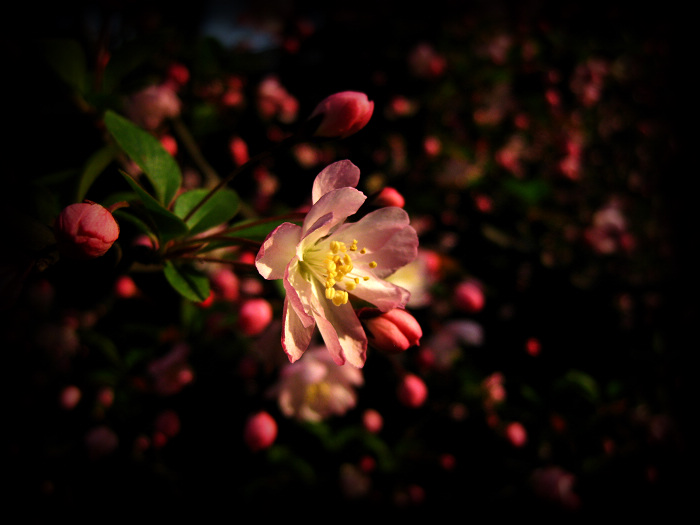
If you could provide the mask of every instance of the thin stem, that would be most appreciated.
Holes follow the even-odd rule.
[[[304,212],[292,212],[292,213],[266,218],[256,220],[243,224],[242,224],[225,229],[217,233],[217,235],[222,235],[239,231],[271,222],[288,219],[291,220],[303,220],[306,215]]]
[[[189,212],[184,219],[186,223],[191,217],[197,211],[218,191],[232,181],[234,177],[254,165],[271,156],[279,150],[283,148],[290,147],[300,141],[301,137],[298,135],[292,135],[276,145],[272,149],[258,154],[251,158],[244,164],[238,167],[225,178],[220,180]]]
[[[201,171],[205,178],[205,187],[219,182],[221,178],[214,169],[207,161],[203,155],[196,141],[183,121],[179,117],[170,119],[174,129],[189,155]],[[191,215],[191,213],[187,217],[188,219]]]
[[[210,257],[193,256],[191,257],[183,257],[183,259],[187,259],[195,261],[208,262],[226,264],[239,268],[244,270],[253,271],[255,268],[254,264],[222,258]]]

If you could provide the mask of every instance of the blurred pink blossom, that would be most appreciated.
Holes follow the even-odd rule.
[[[580,506],[580,498],[573,490],[576,478],[573,474],[557,466],[549,466],[535,469],[532,474],[530,480],[534,493],[541,498],[555,503],[568,510],[577,510]]]
[[[287,416],[306,421],[320,421],[334,415],[342,415],[355,406],[357,397],[355,389],[365,383],[360,369],[350,366],[337,366],[325,347],[314,347],[306,351],[303,358],[293,364],[288,362],[281,371],[278,381],[270,391],[270,395],[276,396],[280,410]]]
[[[189,346],[185,343],[177,343],[169,353],[160,358],[150,362],[148,366],[148,370],[153,382],[153,388],[159,394],[165,396],[174,394],[178,392],[193,380],[193,374],[192,370],[187,362],[187,357],[189,353]]]
[[[157,85],[150,85],[135,93],[128,97],[124,107],[126,116],[132,121],[143,128],[149,131],[154,131],[161,127],[164,121],[167,119],[176,117],[180,115],[182,104],[171,83],[164,83]]]
[[[408,59],[409,69],[415,77],[430,79],[439,77],[445,72],[447,65],[446,59],[440,54],[436,52],[432,45],[422,42],[415,46],[409,54]]]

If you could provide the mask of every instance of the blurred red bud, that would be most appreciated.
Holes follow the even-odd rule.
[[[426,400],[428,392],[427,387],[421,378],[412,374],[407,374],[402,380],[398,388],[397,394],[400,402],[407,407],[414,408],[420,407]]]
[[[269,302],[261,298],[254,298],[245,301],[241,306],[239,312],[239,327],[244,334],[248,336],[254,336],[260,334],[271,322],[273,315],[273,309]]]
[[[276,421],[266,411],[261,411],[249,417],[246,423],[244,431],[244,440],[247,446],[253,451],[263,450],[270,447],[276,438],[278,429]]]

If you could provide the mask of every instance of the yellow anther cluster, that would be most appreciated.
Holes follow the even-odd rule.
[[[321,382],[317,383],[313,383],[308,385],[306,389],[305,396],[307,402],[311,404],[318,402],[323,402],[327,400],[330,396],[331,392],[330,385],[326,382]]]
[[[327,256],[324,262],[326,272],[325,289],[326,287],[325,296],[337,306],[348,303],[348,292],[344,290],[336,289],[335,285],[341,281],[345,286],[345,289],[351,291],[355,289],[360,282],[360,277],[348,275],[352,272],[354,267],[349,252],[354,252],[358,250],[357,241],[355,238],[349,248],[343,242],[337,241],[331,241],[330,246],[330,252]],[[378,264],[373,261],[369,263],[369,268],[375,268]],[[359,253],[364,254],[368,251],[363,247]],[[369,276],[363,276],[361,280],[368,281]]]

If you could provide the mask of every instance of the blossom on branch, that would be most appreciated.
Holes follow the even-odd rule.
[[[347,159],[331,164],[316,177],[312,192],[312,205],[302,225],[283,223],[268,235],[256,256],[256,267],[264,279],[282,279],[286,293],[282,345],[291,362],[297,361],[308,347],[316,324],[334,361],[340,366],[346,362],[361,368],[366,360],[367,337],[349,300],[350,295],[372,304],[383,312],[404,307],[411,295],[408,291],[384,279],[417,256],[418,240],[416,232],[409,224],[408,214],[402,208],[388,207],[371,212],[355,223],[344,223],[347,218],[358,211],[367,197],[355,187],[359,181],[359,169]]]

